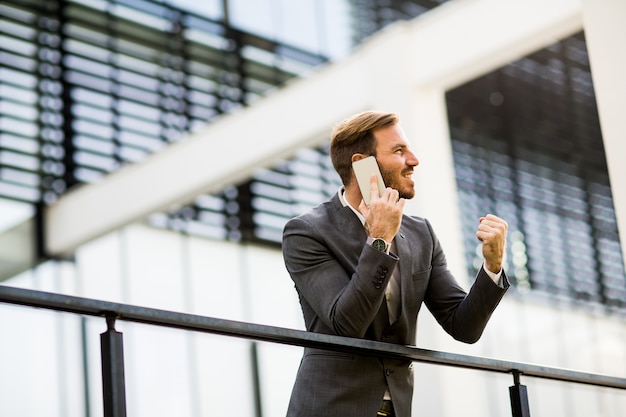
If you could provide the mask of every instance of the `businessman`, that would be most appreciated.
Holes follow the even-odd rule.
[[[307,331],[408,345],[415,345],[417,316],[423,302],[445,331],[455,339],[467,343],[474,343],[479,339],[490,317],[509,285],[502,267],[508,223],[489,213],[478,219],[476,238],[482,243],[483,264],[469,292],[463,289],[448,270],[443,250],[428,220],[403,214],[405,201],[415,196],[412,175],[419,162],[412,150],[395,114],[369,110],[350,117],[337,125],[331,134],[330,157],[343,185],[331,199],[288,222],[283,231],[283,254],[286,267],[296,287]],[[305,348],[288,407],[288,417],[364,417],[387,416],[410,417],[413,391],[412,362],[309,348]],[[351,163],[369,156],[375,156],[386,187],[380,196],[375,175],[370,178],[370,203],[366,206]]]

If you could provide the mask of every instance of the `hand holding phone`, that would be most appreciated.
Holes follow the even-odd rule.
[[[383,180],[378,164],[374,156],[370,156],[354,162],[352,164],[356,177],[364,202],[368,207],[370,204],[370,179],[372,174],[375,174],[377,178],[379,197],[382,195],[386,187]]]

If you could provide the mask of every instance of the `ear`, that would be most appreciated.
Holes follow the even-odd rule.
[[[352,163],[359,160],[363,159],[367,157],[367,155],[360,153],[356,153],[352,155],[351,161]]]

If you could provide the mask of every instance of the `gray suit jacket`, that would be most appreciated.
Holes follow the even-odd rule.
[[[443,328],[455,339],[471,344],[479,339],[491,314],[510,285],[503,274],[503,288],[497,285],[481,270],[468,294],[460,287],[447,268],[445,256],[428,221],[421,218],[404,216],[400,230],[395,239],[398,255],[380,252],[366,244],[367,235],[358,217],[334,195],[333,199],[286,223],[283,236],[283,253],[287,269],[295,283],[308,331],[374,340],[407,345],[415,345],[417,316],[423,302]],[[305,348],[288,409],[288,417],[375,417],[385,391],[389,387],[397,417],[410,417],[413,389],[412,362],[348,354],[311,348]],[[390,325],[384,294],[386,286],[395,267],[399,267],[401,283],[401,306],[399,318]]]

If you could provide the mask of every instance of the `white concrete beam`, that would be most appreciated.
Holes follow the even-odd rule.
[[[257,169],[289,155],[299,148],[327,140],[330,127],[345,116],[373,106],[396,112],[394,101],[408,89],[449,86],[469,80],[535,48],[540,48],[580,28],[579,0],[553,0],[548,4],[542,0],[458,0],[446,4],[408,24],[399,24],[375,36],[345,61],[328,66],[309,76],[294,82],[248,108],[227,116],[197,133],[138,164],[126,167],[108,176],[98,183],[81,187],[66,194],[45,212],[45,249],[50,256],[68,254],[83,243],[155,212],[188,202],[200,193],[216,191],[226,185],[245,180]],[[408,81],[400,87],[394,79],[401,65]],[[397,106],[403,109],[409,108],[404,103]]]
[[[582,30],[581,5],[580,0],[552,0],[548,1],[534,0],[523,1],[515,0],[470,0],[445,3],[428,14],[418,17],[412,24],[412,32],[411,55],[415,62],[415,68],[413,84],[423,86],[438,86],[444,89],[450,89],[492,71]]]
[[[330,129],[340,118],[361,110],[371,94],[371,90],[362,86],[371,85],[369,72],[357,70],[360,63],[348,59],[344,64],[326,68],[275,92],[269,97],[262,99],[253,106],[226,116],[185,139],[180,141],[136,164],[127,166],[103,178],[99,183],[84,185],[63,195],[57,203],[47,208],[45,215],[45,249],[48,255],[66,255],[85,242],[156,212],[170,209],[188,202],[201,193],[218,191],[224,187],[247,179],[258,169],[290,155],[299,149],[319,143],[328,138]]]

